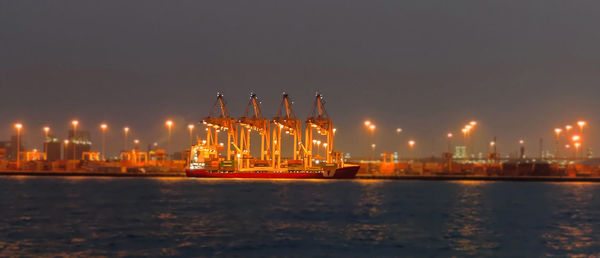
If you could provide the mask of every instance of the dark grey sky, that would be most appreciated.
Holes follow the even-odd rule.
[[[595,134],[599,126],[600,60],[600,2],[595,0],[455,1],[166,1],[0,1],[0,80],[2,99],[0,113],[0,136],[8,139],[14,121],[24,121],[29,146],[41,147],[41,126],[48,123],[64,137],[68,121],[75,117],[98,139],[98,123],[106,119],[111,125],[112,150],[116,152],[121,140],[121,128],[127,123],[142,142],[165,141],[164,119],[172,116],[178,124],[177,141],[182,147],[187,138],[183,124],[201,119],[208,114],[217,90],[224,92],[232,115],[241,116],[251,89],[261,97],[265,113],[271,116],[276,112],[282,90],[289,92],[295,101],[296,113],[303,118],[308,112],[316,89],[326,96],[328,110],[340,132],[337,147],[357,155],[366,154],[371,141],[361,124],[366,117],[378,124],[375,142],[379,149],[396,150],[401,143],[404,148],[409,137],[417,140],[419,154],[440,153],[445,147],[444,135],[449,131],[457,132],[468,120],[475,119],[481,123],[474,136],[482,152],[492,136],[498,136],[500,152],[516,151],[518,138],[525,138],[532,154],[537,152],[538,138],[545,137],[547,149],[552,149],[552,129],[580,118],[588,120],[591,126],[587,135],[596,150],[600,140]],[[401,140],[394,133],[396,126],[405,129]]]

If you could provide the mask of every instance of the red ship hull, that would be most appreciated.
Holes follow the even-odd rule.
[[[315,171],[285,172],[260,171],[252,172],[239,172],[241,171],[233,172],[211,171],[203,169],[190,169],[186,170],[187,177],[216,178],[260,178],[283,179],[351,179],[355,178],[360,166],[347,166],[349,167],[337,168],[333,173],[329,173],[322,171]]]

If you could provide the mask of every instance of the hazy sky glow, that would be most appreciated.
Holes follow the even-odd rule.
[[[409,138],[416,139],[418,153],[425,155],[438,154],[446,148],[445,135],[450,130],[461,139],[459,129],[474,118],[482,125],[474,132],[478,151],[484,151],[492,136],[498,136],[498,149],[504,153],[517,150],[519,138],[524,138],[531,155],[537,153],[539,137],[545,137],[546,149],[554,150],[553,129],[583,118],[591,125],[585,137],[597,153],[599,145],[600,111],[600,2],[591,0],[459,1],[321,1],[16,1],[0,0],[0,133],[0,139],[7,139],[13,131],[12,122],[24,122],[27,146],[41,148],[42,125],[49,124],[63,138],[71,118],[78,118],[83,129],[92,131],[95,141],[100,138],[98,125],[105,120],[111,128],[109,150],[115,152],[122,145],[121,128],[127,124],[144,145],[154,141],[164,143],[166,136],[165,119],[173,118],[176,124],[175,136],[180,147],[187,143],[186,123],[199,121],[209,113],[217,91],[224,92],[231,114],[237,117],[243,113],[250,91],[255,91],[263,102],[263,112],[271,117],[276,113],[282,91],[288,92],[295,102],[296,114],[304,119],[310,108],[316,89],[325,95],[327,108],[339,131],[336,147],[356,155],[365,155],[374,140],[379,149],[394,151],[401,145],[406,149]],[[361,125],[365,118],[371,118],[378,126],[373,141]],[[405,129],[401,139],[394,134],[397,127]]]

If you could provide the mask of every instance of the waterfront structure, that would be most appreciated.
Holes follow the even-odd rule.
[[[323,97],[317,92],[310,114],[305,122],[305,138],[303,143],[300,136],[301,125],[294,115],[287,94],[284,93],[280,109],[275,118],[271,120],[264,118],[256,94],[251,93],[249,103],[242,117],[237,120],[232,119],[228,114],[222,94],[217,94],[217,100],[208,117],[203,120],[207,133],[207,140],[198,143],[191,148],[188,168],[185,173],[191,177],[257,178],[354,178],[360,167],[355,165],[345,165],[341,153],[333,151],[334,133],[333,122],[329,117],[324,107]],[[282,161],[281,152],[282,132],[295,136],[293,158]],[[260,152],[259,157],[252,157],[250,147],[250,134],[253,130],[261,136]],[[218,134],[221,130],[227,132],[227,146],[219,142]],[[321,143],[326,157],[319,156]],[[219,154],[227,147],[226,156]],[[317,151],[314,153],[313,145],[317,145]]]
[[[92,144],[89,131],[82,131],[68,130],[68,144],[65,145],[65,154],[64,158],[68,160],[81,160],[83,152],[90,152]]]

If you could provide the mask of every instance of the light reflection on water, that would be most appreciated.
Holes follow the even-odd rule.
[[[61,178],[5,177],[0,179],[0,230],[0,256],[118,256],[144,256],[167,255],[198,256],[216,255],[235,256],[471,256],[563,256],[598,255],[600,206],[600,184],[522,183],[465,181],[449,182],[393,181],[357,180],[353,181],[291,180],[157,179],[115,178]]]
[[[590,252],[595,252],[599,255],[600,238],[598,238],[598,230],[597,225],[600,214],[599,209],[590,209],[590,205],[597,205],[597,201],[594,202],[594,194],[598,194],[597,187],[593,184],[570,184],[568,185],[557,185],[558,191],[557,209],[551,214],[555,218],[555,222],[548,225],[548,231],[542,234],[547,244],[551,249],[547,254],[553,254],[586,257]]]
[[[493,240],[501,238],[491,227],[488,219],[491,215],[488,206],[492,204],[484,203],[486,200],[482,197],[485,193],[487,183],[483,183],[480,181],[462,181],[458,182],[461,186],[457,190],[453,204],[450,210],[450,215],[446,223],[446,227],[445,238],[448,239],[450,248],[457,251],[470,255],[482,254],[489,255],[494,254],[489,250],[493,250],[499,247],[499,243]]]

